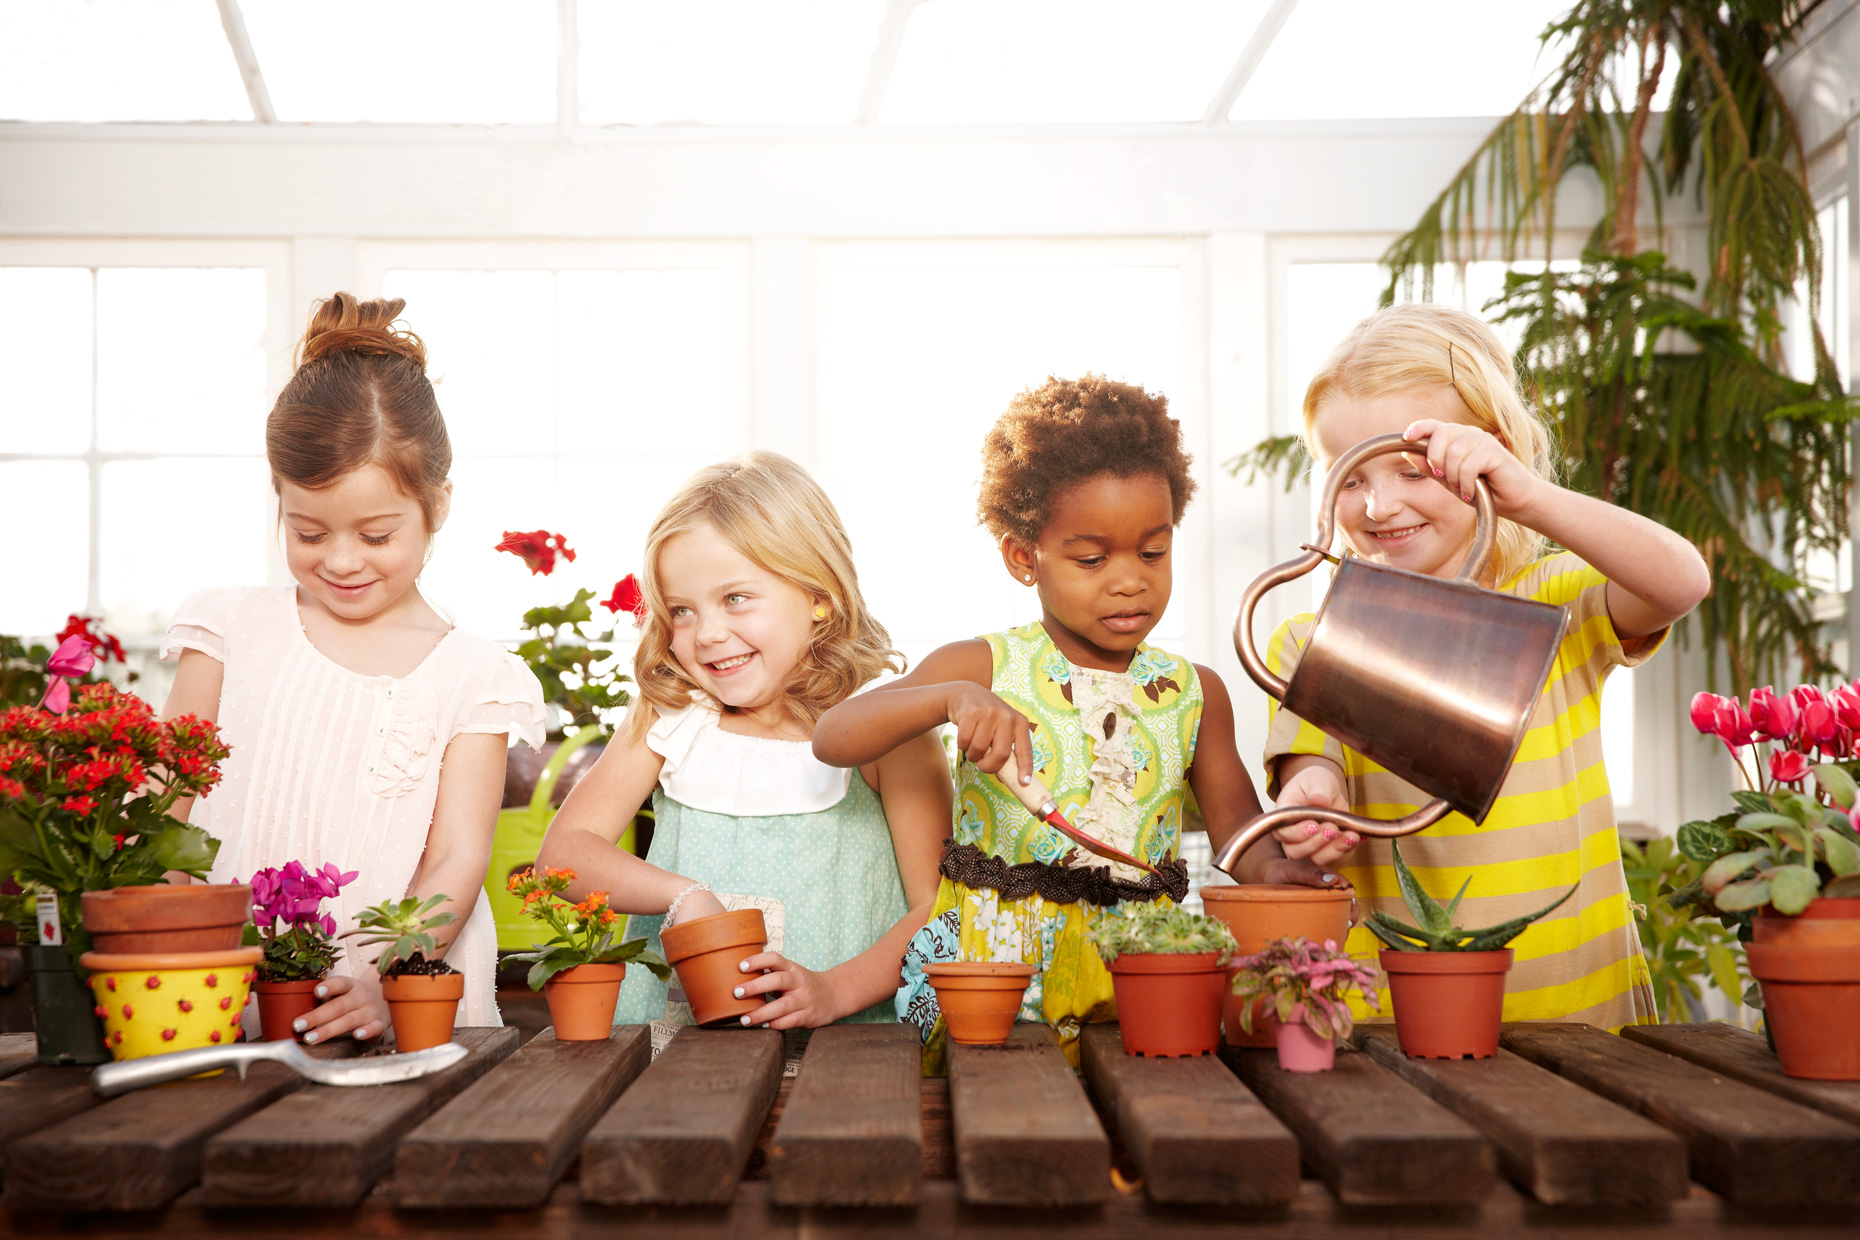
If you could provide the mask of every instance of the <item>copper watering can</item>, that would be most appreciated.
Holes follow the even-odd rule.
[[[1361,442],[1336,461],[1327,478],[1315,542],[1299,557],[1268,570],[1252,583],[1243,598],[1235,631],[1236,650],[1250,677],[1288,710],[1434,798],[1402,819],[1375,820],[1321,807],[1289,806],[1265,812],[1227,842],[1214,864],[1230,874],[1242,853],[1261,837],[1289,824],[1314,819],[1370,836],[1397,837],[1418,832],[1456,810],[1481,823],[1497,799],[1553,665],[1567,620],[1567,609],[1486,590],[1477,584],[1496,545],[1496,513],[1484,479],[1475,481],[1476,530],[1458,576],[1447,580],[1349,557],[1341,561],[1290,683],[1272,674],[1251,639],[1254,608],[1269,590],[1301,577],[1329,558],[1339,490],[1354,469],[1375,456],[1398,451],[1424,452],[1428,442],[1387,434]]]

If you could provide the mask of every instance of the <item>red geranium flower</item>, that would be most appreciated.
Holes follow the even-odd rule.
[[[601,604],[616,615],[622,612],[632,613],[636,627],[643,625],[648,613],[646,599],[635,575],[631,573],[615,584],[611,597]]]
[[[553,572],[558,552],[571,563],[576,559],[576,554],[567,544],[564,535],[543,530],[530,531],[504,531],[503,539],[494,549],[519,555],[529,567],[533,575],[548,575]]]
[[[81,636],[88,640],[96,657],[104,661],[113,659],[120,663],[126,662],[126,654],[118,638],[102,630],[100,619],[69,613],[66,626],[56,635],[60,643],[74,636]],[[100,626],[94,631],[92,625]]]

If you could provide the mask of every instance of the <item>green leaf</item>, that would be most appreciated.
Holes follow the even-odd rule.
[[[220,847],[220,842],[200,828],[170,819],[169,825],[150,836],[145,833],[144,840],[161,869],[186,872],[201,877],[211,870]]]
[[[1852,809],[1859,789],[1851,773],[1836,763],[1822,763],[1813,768],[1813,773],[1818,784],[1841,808]]]
[[[1741,992],[1742,982],[1736,966],[1736,957],[1729,948],[1721,944],[1714,944],[1706,950],[1706,961],[1713,981],[1719,990],[1728,996],[1738,996]]]
[[[1749,850],[1725,855],[1712,863],[1701,876],[1700,883],[1706,893],[1716,895],[1733,879],[1759,863],[1772,858],[1768,850]],[[1720,902],[1718,907],[1729,907]]]
[[[1475,933],[1459,950],[1470,951],[1496,950],[1508,944],[1532,924],[1560,906],[1576,893],[1580,884],[1575,884],[1552,903],[1533,913],[1507,921]]]
[[[1714,903],[1718,909],[1729,912],[1752,910],[1768,905],[1771,899],[1770,881],[1766,878],[1754,878],[1728,884],[1716,893]]]
[[[1388,947],[1404,951],[1421,951],[1427,949],[1422,945],[1433,942],[1432,938],[1423,932],[1396,919],[1380,910],[1370,912],[1365,924],[1370,931]]]
[[[1747,813],[1764,813],[1773,812],[1773,805],[1769,797],[1764,794],[1745,789],[1736,789],[1731,794],[1733,802]]]
[[[1446,907],[1444,913],[1450,925],[1470,884],[1470,874],[1459,890]]]
[[[1860,848],[1837,830],[1822,826],[1815,831],[1815,839],[1820,842],[1822,855],[1834,875],[1839,876],[1860,871]]]
[[[1771,904],[1779,912],[1791,915],[1801,914],[1820,894],[1820,879],[1812,866],[1796,865],[1784,865],[1770,870],[1767,875],[1771,891]]]
[[[1860,874],[1851,874],[1834,878],[1822,890],[1823,897],[1834,898],[1847,898],[1860,897]]]
[[[1731,849],[1731,839],[1728,833],[1714,823],[1707,821],[1695,821],[1684,824],[1678,828],[1676,841],[1679,852],[1688,860],[1708,864],[1720,853]]]
[[[1745,814],[1738,819],[1736,824],[1738,828],[1748,831],[1761,831],[1795,827],[1801,825],[1797,818],[1769,810]]]
[[[1426,893],[1402,858],[1397,844],[1391,840],[1393,863],[1402,897],[1410,912],[1423,929],[1435,935],[1447,933],[1452,927],[1451,919],[1436,901]]]

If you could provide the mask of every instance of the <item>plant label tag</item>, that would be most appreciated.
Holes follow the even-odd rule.
[[[36,914],[41,946],[57,946],[65,944],[56,895],[47,893],[36,896]]]

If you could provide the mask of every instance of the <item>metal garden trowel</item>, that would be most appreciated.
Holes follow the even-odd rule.
[[[280,1062],[315,1083],[339,1086],[362,1086],[406,1081],[443,1070],[461,1061],[468,1053],[467,1048],[454,1042],[420,1051],[347,1060],[316,1059],[294,1041],[245,1042],[186,1050],[105,1064],[94,1069],[91,1079],[92,1090],[101,1097],[111,1097],[137,1089],[231,1067],[243,1081],[251,1063]]]

